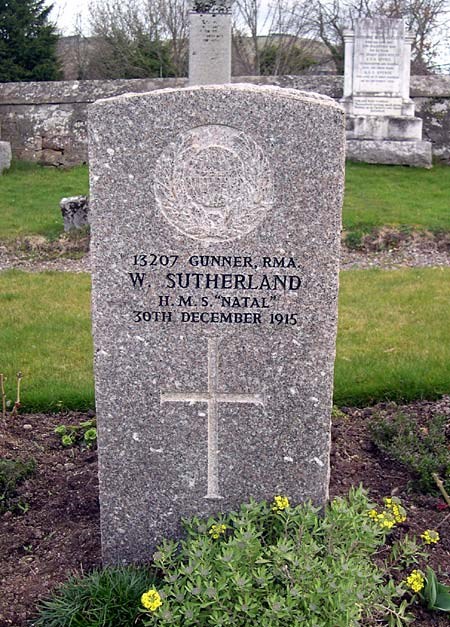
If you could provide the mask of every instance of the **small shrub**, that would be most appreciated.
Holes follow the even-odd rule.
[[[52,599],[41,602],[39,610],[39,618],[33,622],[33,627],[133,627],[139,615],[139,605],[142,591],[154,583],[156,579],[155,573],[148,568],[128,567],[119,567],[100,571],[96,570],[83,578],[73,577],[60,588]]]
[[[396,584],[392,573],[404,572],[405,565],[416,564],[421,549],[415,539],[386,544],[387,535],[405,520],[406,513],[397,499],[386,497],[381,507],[373,508],[361,488],[351,490],[347,499],[337,497],[323,511],[308,504],[291,507],[287,498],[279,494],[272,503],[250,501],[237,511],[204,520],[196,518],[184,522],[185,538],[182,542],[164,541],[154,554],[154,564],[147,568],[121,568],[95,572],[82,579],[73,578],[50,600],[41,603],[38,619],[33,623],[34,627],[182,627],[261,627],[352,627],[377,624],[401,627],[412,621],[407,609],[417,596],[410,592],[406,581]],[[390,515],[394,519],[392,525],[385,524]]]
[[[15,460],[0,458],[0,514],[8,510],[13,511],[26,511],[27,505],[21,499],[17,498],[17,488],[24,480],[34,472],[35,468],[35,463],[33,459],[27,462],[19,460]]]
[[[420,426],[414,418],[400,413],[390,419],[382,417],[376,420],[371,426],[372,439],[378,448],[392,458],[406,466],[415,477],[415,482],[419,490],[428,493],[436,493],[437,489],[433,474],[434,472],[443,479],[445,488],[450,490],[450,453],[449,444],[446,434],[446,426],[448,418],[444,416],[433,416],[427,427]]]
[[[8,417],[7,408],[11,407],[12,402],[6,399],[5,383],[7,379],[6,378],[3,373],[0,373],[0,390],[2,410],[2,417],[4,421]],[[21,381],[23,377],[22,373],[19,371],[16,375],[16,400],[12,406],[12,410],[10,412],[9,417],[14,417],[18,412],[21,407],[20,397],[20,393]]]
[[[396,600],[404,591],[391,580],[385,581],[385,573],[371,559],[385,540],[387,530],[369,515],[370,507],[363,490],[352,490],[348,499],[336,498],[322,514],[310,504],[290,507],[285,497],[276,497],[273,504],[250,502],[236,512],[205,521],[194,518],[184,523],[187,539],[181,542],[164,542],[154,556],[155,563],[164,575],[160,588],[147,590],[142,598],[145,626],[188,627],[198,625],[240,627],[266,626],[275,627],[349,627],[385,619],[389,625],[403,625],[410,619],[406,614],[408,603],[405,599],[397,607]]]

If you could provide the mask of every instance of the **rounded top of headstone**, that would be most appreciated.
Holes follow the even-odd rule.
[[[273,99],[288,99],[296,101],[334,109],[344,115],[344,108],[332,98],[315,92],[310,92],[270,85],[255,85],[248,83],[234,83],[232,84],[204,85],[199,85],[176,88],[170,88],[160,89],[144,93],[128,93],[110,98],[100,99],[89,106],[94,108],[99,105],[117,102],[124,102],[133,99],[139,100],[145,98],[155,99],[160,98],[174,97],[187,98],[192,95],[218,97],[224,98],[238,93],[244,95],[266,97],[269,101]]]

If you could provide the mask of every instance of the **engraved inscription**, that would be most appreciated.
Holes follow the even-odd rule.
[[[361,94],[381,93],[392,94],[400,94],[401,85],[400,64],[402,49],[402,39],[400,31],[397,27],[392,28],[387,27],[373,31],[364,31],[357,33],[355,44],[355,59],[354,92]]]
[[[273,178],[270,166],[260,146],[246,134],[232,127],[216,125],[196,127],[181,135],[163,151],[156,165],[154,189],[157,206],[162,214],[170,224],[187,236],[201,241],[225,241],[237,238],[250,232],[262,223],[273,202]]]
[[[201,325],[220,324],[295,326],[301,323],[297,309],[305,284],[300,262],[293,257],[264,255],[254,256],[248,254],[226,255],[195,254],[187,255],[170,254],[166,252],[143,252],[132,256],[132,266],[126,269],[128,286],[137,294],[132,310],[133,322],[140,325],[150,323],[176,323]]]
[[[218,426],[218,415],[219,403],[247,403],[264,406],[261,394],[244,394],[218,393],[218,362],[219,358],[218,345],[218,339],[208,339],[208,388],[206,392],[161,392],[160,398],[161,404],[165,402],[188,402],[193,403],[202,402],[208,404],[208,460],[207,483],[207,493],[205,499],[221,499],[219,488],[219,449]]]

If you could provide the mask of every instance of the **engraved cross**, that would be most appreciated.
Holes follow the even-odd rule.
[[[207,490],[206,499],[222,499],[219,493],[218,432],[218,412],[220,403],[239,403],[244,404],[248,403],[261,406],[265,405],[260,394],[218,393],[218,360],[219,356],[217,339],[208,339],[208,389],[204,392],[161,392],[160,403],[173,402],[207,403],[208,407],[208,457]]]

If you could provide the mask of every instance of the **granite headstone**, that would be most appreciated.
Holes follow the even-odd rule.
[[[105,563],[144,561],[161,538],[179,533],[180,518],[231,509],[250,498],[269,499],[284,493],[295,503],[309,499],[321,505],[328,498],[330,421],[337,312],[340,218],[344,173],[344,114],[341,107],[328,97],[273,87],[226,85],[163,90],[141,95],[125,95],[95,103],[90,109],[91,247],[93,270],[93,318],[98,429],[102,546]]]
[[[422,120],[414,116],[414,104],[410,98],[410,69],[412,36],[406,32],[403,20],[383,17],[363,18],[355,20],[355,29],[344,33],[345,47],[344,104],[347,114],[347,155],[350,159],[375,163],[399,164],[431,167],[431,143],[422,139]]]

